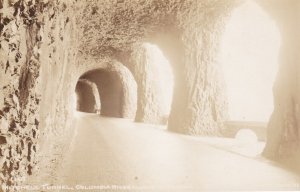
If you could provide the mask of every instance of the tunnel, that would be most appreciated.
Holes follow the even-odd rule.
[[[99,107],[94,112],[99,111],[102,116],[116,117],[119,118],[133,118],[135,117],[137,101],[137,88],[136,83],[132,75],[128,69],[121,64],[117,65],[112,64],[106,68],[101,69],[95,69],[88,71],[81,75],[78,82],[76,86],[76,90],[78,97],[78,103],[84,106],[89,107],[96,104],[95,101],[99,102],[101,106],[101,110]],[[93,89],[94,93],[86,89],[88,88],[81,85],[83,81],[85,82],[87,81],[94,86]],[[79,106],[79,111],[88,112],[83,110]]]
[[[276,23],[264,9],[258,3],[251,1],[245,1],[233,11],[231,16],[227,23],[222,38],[220,59],[223,70],[226,91],[228,103],[228,108],[229,118],[226,124],[226,129],[223,133],[227,136],[233,137],[241,132],[245,129],[249,129],[249,137],[251,137],[251,130],[260,139],[258,140],[265,142],[267,133],[267,123],[274,108],[273,95],[272,91],[279,65],[278,60],[281,41],[281,34]]]
[[[115,117],[122,117],[123,92],[122,85],[120,79],[116,73],[117,72],[109,72],[101,70],[94,70],[96,71],[89,72],[82,77],[82,78],[87,79],[93,82],[97,85],[97,90],[99,90],[99,94],[101,98],[101,115]]]
[[[278,57],[281,41],[281,34],[274,20],[256,3],[251,1],[247,1],[235,9],[231,17],[226,26],[222,41],[222,54],[220,59],[224,68],[225,84],[227,91],[229,106],[229,112],[231,120],[267,122],[274,108],[273,103],[273,98],[272,89],[278,69]],[[260,107],[259,111],[255,110]]]
[[[101,108],[100,103],[101,105],[98,89],[96,84],[89,81],[85,79],[80,79],[78,82],[77,81],[75,93],[76,91],[76,110],[83,112],[92,113],[99,113]]]
[[[70,0],[66,1],[30,0],[0,0],[0,191],[66,191],[100,190],[109,191],[121,190],[134,191],[246,191],[299,190],[300,176],[300,87],[299,83],[300,65],[299,51],[300,47],[300,0],[141,0],[88,0],[84,1]]]

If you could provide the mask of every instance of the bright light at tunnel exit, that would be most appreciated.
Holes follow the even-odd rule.
[[[221,62],[224,70],[228,99],[230,120],[245,121],[262,121],[267,122],[273,110],[273,98],[272,89],[278,68],[278,56],[281,40],[280,33],[275,23],[263,9],[253,1],[247,1],[233,12],[229,21],[226,27],[222,42],[220,62]]]

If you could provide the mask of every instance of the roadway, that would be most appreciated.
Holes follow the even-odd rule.
[[[107,187],[106,190],[94,190],[97,191],[113,191],[114,188],[119,187],[128,190],[118,190],[121,191],[151,191],[155,192],[162,191],[193,191],[216,190],[300,190],[300,177],[285,170],[261,158],[252,158],[233,153],[218,147],[214,147],[203,140],[194,137],[181,135],[166,131],[162,126],[157,126],[138,123],[134,123],[127,119],[107,118],[92,114],[78,113],[77,121],[76,134],[73,139],[71,147],[61,166],[60,178],[57,184],[71,185],[74,189],[82,187],[101,186]],[[81,189],[77,191],[85,191]]]

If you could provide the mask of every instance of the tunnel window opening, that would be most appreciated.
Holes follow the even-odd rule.
[[[144,43],[143,45],[144,47],[147,51],[147,61],[150,65],[152,70],[147,71],[148,73],[151,77],[151,79],[154,83],[151,85],[157,85],[156,90],[157,88],[157,97],[159,97],[162,116],[162,124],[167,124],[171,108],[171,106],[173,98],[174,80],[174,76],[172,68],[170,64],[170,63],[161,50],[157,45],[150,43]]]
[[[220,60],[224,71],[225,80],[227,92],[230,121],[255,122],[267,122],[273,110],[273,98],[272,89],[278,69],[278,56],[281,38],[280,33],[275,23],[263,9],[253,1],[247,1],[243,4],[234,10],[224,32],[221,44],[221,56]]]

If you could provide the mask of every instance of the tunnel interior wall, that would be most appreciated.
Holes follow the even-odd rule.
[[[136,120],[156,122],[161,120],[159,108],[159,101],[156,97],[155,92],[140,93],[152,86],[147,86],[149,78],[142,75],[144,70],[148,69],[143,55],[135,60],[130,58],[140,51],[142,55],[141,44],[148,42],[158,45],[168,58],[175,74],[175,82],[173,102],[169,120],[169,129],[181,133],[199,135],[217,135],[223,127],[223,121],[226,117],[226,106],[223,102],[222,85],[219,85],[219,80],[217,60],[218,46],[218,41],[222,31],[222,24],[238,0],[222,1],[200,0],[167,0],[163,2],[152,0],[142,3],[130,1],[119,1],[104,5],[99,2],[90,0],[81,15],[78,15],[78,23],[82,30],[82,41],[80,41],[81,53],[85,58],[94,58],[100,61],[109,58],[115,59],[126,65],[131,71],[139,85],[138,88],[139,96],[138,100],[139,104]],[[165,41],[162,36],[169,39],[169,45],[163,46],[160,41]],[[149,107],[148,113],[140,112]]]
[[[0,186],[16,184],[24,181],[27,175],[31,175],[41,168],[35,165],[41,161],[48,161],[48,166],[52,162],[56,162],[58,158],[54,154],[60,142],[59,137],[63,137],[66,132],[66,128],[71,121],[72,114],[70,109],[71,103],[69,97],[71,93],[71,64],[75,61],[77,45],[72,41],[75,33],[75,20],[71,17],[74,7],[74,1],[63,2],[49,1],[47,4],[42,1],[16,1],[0,0],[0,7],[0,117]]]
[[[162,90],[159,89],[159,81],[156,81],[158,77],[157,76],[157,72],[155,68],[152,64],[148,55],[148,51],[149,51],[146,47],[141,44],[141,45],[135,48],[132,52],[128,61],[130,64],[132,72],[137,82],[138,87],[137,88],[138,99],[137,102],[137,110],[135,118],[135,122],[140,122],[156,124],[165,124],[167,119],[164,119],[163,98]]]
[[[267,142],[263,154],[267,157],[277,160],[287,161],[290,166],[297,167],[300,171],[299,159],[300,161],[300,120],[299,116],[300,108],[300,86],[299,82],[300,70],[300,59],[299,55],[300,41],[299,34],[300,30],[299,23],[300,18],[299,15],[300,2],[292,0],[288,4],[281,1],[276,1],[271,4],[267,4],[271,2],[266,1],[262,4],[276,20],[281,33],[282,42],[279,57],[279,70],[273,87],[274,103],[274,110],[270,118],[267,130]]]
[[[133,51],[139,48],[141,42],[156,35],[167,38],[153,37],[166,55],[174,68],[175,78],[174,98],[169,123],[169,130],[187,134],[206,134],[217,135],[222,126],[222,122],[226,117],[226,112],[222,90],[222,81],[218,76],[218,63],[216,59],[219,39],[223,26],[222,19],[227,16],[235,1],[193,0],[184,0],[148,1],[144,3],[137,1],[113,1],[107,2],[91,0],[84,1],[84,5],[79,1],[16,1],[0,0],[1,17],[0,22],[1,43],[0,52],[0,151],[1,183],[9,184],[17,182],[18,178],[31,174],[37,169],[36,163],[42,160],[49,161],[47,165],[60,161],[61,157],[56,156],[54,152],[67,145],[66,138],[72,138],[71,124],[73,115],[72,98],[78,77],[76,71],[88,69],[88,64],[78,62],[77,51],[80,46],[80,54],[84,58],[91,58],[99,63],[113,59],[123,60],[132,69],[135,65],[126,62]],[[285,5],[290,7],[279,6],[275,15],[283,27],[280,27],[285,37],[282,47],[281,67],[274,87],[275,107],[269,126],[268,142],[265,152],[275,156],[288,154],[299,149],[299,86],[299,29],[295,30],[295,26],[299,26],[299,6],[293,6],[289,3],[299,3],[299,0],[286,0]],[[286,8],[294,10],[285,12]]]

